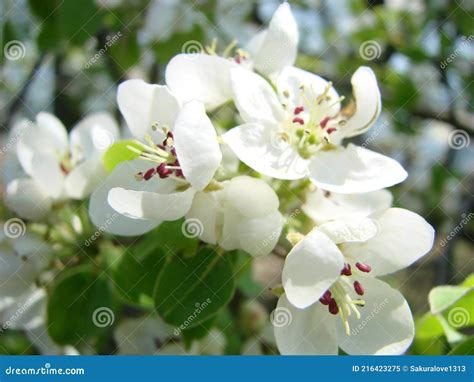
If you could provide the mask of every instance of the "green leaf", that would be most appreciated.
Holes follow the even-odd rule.
[[[458,329],[466,327],[474,326],[474,290],[472,289],[452,305],[448,309],[443,312],[443,316],[444,316],[451,326]]]
[[[102,158],[103,163],[105,168],[108,173],[111,173],[116,166],[122,162],[132,160],[138,158],[139,154],[129,149],[127,146],[131,146],[140,149],[139,145],[132,140],[124,140],[117,142],[110,146],[105,153]]]
[[[113,285],[122,298],[141,307],[153,309],[153,293],[155,284],[160,271],[166,262],[166,256],[164,251],[161,247],[159,242],[153,235],[147,235],[136,245],[125,249],[121,247],[106,248],[102,251],[108,258],[110,265],[108,272],[114,281]]]
[[[191,328],[205,321],[217,313],[219,309],[227,304],[234,292],[234,279],[231,265],[226,257],[221,257],[209,248],[205,248],[192,257],[175,256],[162,270],[156,284],[154,297],[156,311],[166,322],[183,330]]]
[[[102,335],[108,332],[114,320],[114,314],[112,308],[112,299],[108,284],[103,278],[97,277],[89,266],[83,266],[65,272],[55,281],[50,293],[47,308],[48,332],[52,339],[59,344],[75,344],[83,342],[85,338]]]
[[[216,319],[216,315],[212,316],[212,317],[196,326],[180,331],[184,342],[187,347],[190,347],[193,341],[201,339],[205,337],[210,331],[214,325]]]
[[[448,354],[449,355],[474,355],[474,336],[472,336],[468,338],[468,339],[454,347]]]
[[[187,237],[183,235],[183,229],[184,219],[174,221],[166,222],[163,223],[153,231],[148,234],[151,235],[155,238],[166,253],[175,254],[182,253],[186,255],[195,255],[199,242],[199,238]]]
[[[416,320],[416,338],[422,339],[437,338],[444,335],[444,330],[442,325],[438,317],[428,312],[420,318],[421,319]]]
[[[458,300],[466,294],[470,289],[465,287],[444,285],[433,288],[430,292],[428,298],[431,312],[434,314],[440,313],[452,305]]]
[[[439,315],[438,314],[438,318],[441,324],[442,325],[447,339],[450,344],[455,343],[462,341],[465,337],[464,335],[453,328],[450,324],[443,316]]]

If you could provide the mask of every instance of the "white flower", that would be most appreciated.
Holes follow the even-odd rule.
[[[350,354],[399,354],[404,352],[411,343],[414,333],[413,319],[408,304],[399,292],[372,276],[380,276],[395,272],[410,265],[428,252],[433,245],[434,230],[421,216],[403,209],[392,208],[378,212],[368,218],[358,218],[332,221],[319,226],[298,242],[286,258],[282,277],[285,294],[280,298],[277,309],[287,309],[293,318],[289,325],[274,328],[279,351],[283,354],[337,354],[338,346]]]
[[[138,159],[120,163],[106,180],[92,195],[89,209],[92,222],[110,232],[121,235],[137,235],[148,231],[164,221],[176,220],[184,216],[189,210],[196,193],[203,190],[209,185],[222,158],[215,130],[201,103],[194,101],[182,105],[166,86],[148,84],[141,80],[129,80],[119,86],[117,98],[120,109],[133,135],[137,138],[135,151],[140,155]],[[117,217],[116,212],[122,215]]]
[[[303,212],[317,224],[322,224],[326,222],[347,218],[366,217],[378,211],[382,211],[388,209],[392,204],[393,197],[389,191],[384,189],[366,193],[352,194],[339,194],[321,190],[318,188],[313,191],[307,193],[305,202],[302,206]]]
[[[114,120],[107,114],[101,113],[90,115],[78,123],[72,130],[69,136],[63,124],[53,115],[42,112],[37,115],[35,124],[23,120],[19,123],[28,126],[21,134],[16,147],[18,159],[27,177],[15,179],[8,184],[6,199],[7,205],[21,217],[37,220],[45,217],[54,203],[67,199],[82,199],[90,194],[94,188],[98,184],[105,173],[102,162],[102,154],[113,142],[118,136],[118,129]]]
[[[230,70],[241,66],[247,69],[254,68],[260,72],[273,78],[285,67],[294,64],[297,55],[298,35],[298,29],[290,8],[289,4],[285,2],[277,8],[268,28],[259,33],[250,41],[246,51],[238,50],[236,55],[233,59],[229,59],[215,55],[200,54],[179,54],[170,61],[166,69],[166,82],[173,92],[183,101],[198,100],[202,102],[208,111],[224,103],[232,98],[232,90],[230,78]]]
[[[276,80],[276,93],[268,82],[260,76],[250,71],[239,68],[231,70],[231,81],[236,105],[245,123],[224,134],[222,138],[234,151],[244,163],[261,173],[279,179],[300,179],[308,176],[316,186],[329,191],[340,193],[359,193],[372,191],[396,184],[404,180],[407,175],[397,161],[350,143],[347,147],[340,146],[342,139],[361,134],[371,127],[379,115],[381,108],[380,94],[374,73],[367,67],[361,67],[353,74],[352,81],[355,102],[341,110],[340,103],[342,99],[328,82],[316,75],[293,67],[286,67]]]
[[[283,217],[278,210],[279,204],[278,197],[271,187],[261,180],[245,176],[238,176],[229,181],[223,182],[224,189],[218,191],[196,194],[191,208],[186,217],[190,219],[196,219],[203,225],[199,236],[201,240],[213,244],[218,244],[224,249],[228,251],[236,249],[242,249],[254,256],[266,255],[272,251],[280,236],[283,224]]]

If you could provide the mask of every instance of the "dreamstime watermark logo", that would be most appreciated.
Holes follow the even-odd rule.
[[[465,213],[461,214],[461,220],[450,232],[446,237],[441,240],[440,245],[444,248],[448,243],[451,240],[460,232],[461,232],[463,227],[469,223],[474,217],[474,213],[470,212],[469,214],[465,214]]]
[[[373,40],[367,40],[360,45],[359,50],[359,55],[365,60],[370,61],[375,60],[381,57],[382,51],[382,49],[380,45],[377,41]]]
[[[460,44],[446,59],[440,62],[440,67],[441,69],[445,69],[450,63],[454,61],[454,59],[460,55],[464,49],[466,49],[468,45],[472,43],[474,40],[474,35],[469,35],[468,37],[464,36],[461,37],[462,42]]]
[[[24,58],[26,53],[26,48],[23,42],[22,42],[18,40],[10,40],[4,47],[4,55],[8,60],[15,61],[20,60]]]
[[[292,321],[292,316],[291,311],[286,308],[282,307],[278,307],[270,314],[270,319],[274,327],[279,327],[277,328],[285,327],[291,325]]]
[[[199,41],[195,40],[190,40],[185,42],[182,46],[181,51],[182,53],[187,54],[193,56],[197,54],[201,53],[205,50],[204,49],[202,45]]]
[[[370,133],[361,145],[362,147],[366,148],[373,143],[376,138],[380,135],[382,131],[388,127],[389,123],[388,121],[384,121],[382,124],[377,124],[372,128],[370,129]]]
[[[467,325],[470,320],[470,315],[466,308],[459,307],[455,307],[450,310],[448,314],[448,322],[451,326],[455,328],[459,328],[464,326]]]
[[[84,66],[85,69],[88,69],[101,59],[100,58],[112,47],[112,46],[116,44],[118,40],[122,37],[122,35],[121,31],[118,31],[117,33],[111,36],[107,36],[106,39],[105,45],[100,49],[98,51],[92,58],[88,60]]]
[[[107,130],[101,129],[94,131],[92,135],[92,139],[95,146],[100,150],[104,150],[110,147],[115,141],[115,137],[113,133]]]
[[[103,328],[108,326],[112,326],[115,320],[115,316],[113,312],[110,308],[106,307],[100,307],[96,309],[95,309],[92,315],[92,321],[94,325],[100,328]]]
[[[12,218],[7,220],[4,224],[4,234],[8,237],[14,239],[16,239],[22,236],[26,233],[26,225],[24,221],[22,219],[18,218]]]
[[[382,302],[378,303],[374,303],[374,309],[366,316],[363,319],[359,320],[357,326],[351,330],[351,335],[355,336],[363,330],[369,323],[371,321],[382,311],[389,302],[389,298],[385,298]]]
[[[99,227],[89,238],[85,240],[84,245],[88,247],[96,240],[98,239],[103,232],[107,230],[107,229],[116,219],[119,215],[119,213],[115,212],[111,215],[107,215],[107,219],[105,220],[104,224]]]
[[[208,297],[204,302],[200,303],[199,302],[195,303],[195,309],[191,315],[187,317],[187,318],[179,327],[174,330],[174,334],[177,336],[181,334],[181,332],[191,325],[194,320],[211,304],[212,300]]]
[[[189,218],[184,221],[181,228],[183,235],[188,238],[196,238],[202,235],[204,231],[204,227],[202,223],[199,219],[195,218]]]
[[[13,327],[14,324],[26,311],[34,302],[34,299],[30,298],[28,298],[23,304],[19,303],[17,305],[18,309],[9,317],[5,319],[0,329],[0,333]]]
[[[463,149],[469,146],[470,142],[470,138],[468,133],[464,130],[456,129],[451,132],[448,137],[448,144],[452,149],[459,150]]]

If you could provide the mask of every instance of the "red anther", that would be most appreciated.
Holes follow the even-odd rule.
[[[155,168],[151,168],[149,169],[144,173],[143,178],[146,180],[148,180],[153,177],[156,173],[156,169]]]
[[[332,297],[331,298],[331,293],[328,289],[319,300],[323,305],[328,305]]]
[[[332,297],[332,295],[330,291],[328,289],[323,295],[324,298],[328,301],[330,301]]]
[[[294,111],[294,115],[298,115],[299,114],[303,111],[304,111],[304,107],[302,106],[299,106],[295,107]]]
[[[65,175],[69,174],[70,171],[67,169],[63,163],[61,163],[60,166],[60,168],[64,175],[65,173]]]
[[[327,133],[330,134],[337,130],[336,128],[332,127],[327,129]]]
[[[302,125],[304,125],[304,121],[303,119],[299,117],[294,117],[296,118],[293,118],[292,122],[294,123],[298,123]]]
[[[341,275],[350,276],[352,275],[351,268],[350,264],[346,263],[345,262],[343,269],[341,271]]]
[[[369,265],[357,262],[355,265],[360,271],[367,273],[371,271],[372,269]]]
[[[156,144],[157,147],[163,150],[167,150],[166,149],[165,145],[160,144]]]
[[[167,138],[173,138],[173,134],[170,130],[167,134]]]
[[[235,62],[238,64],[242,63],[241,62],[241,57],[240,55],[236,55],[234,58]]]
[[[175,169],[175,175],[178,177],[184,177],[184,175],[181,169],[177,169],[176,171]]]
[[[177,156],[176,153],[176,149],[174,148],[171,149],[171,154],[176,157]]]
[[[318,300],[324,305],[328,305],[329,303],[327,300],[322,297]]]
[[[328,308],[330,313],[334,315],[337,315],[339,313],[339,309],[336,300],[332,298],[329,302]]]
[[[158,166],[157,166],[156,170],[158,174],[161,179],[167,178],[172,172],[171,170],[166,168],[166,164],[164,163],[162,163]]]
[[[327,124],[330,119],[330,117],[326,117],[320,121],[320,124],[321,128],[325,128]]]
[[[353,285],[356,293],[361,296],[364,294],[364,289],[360,283],[361,282],[355,281],[354,281]]]
[[[177,158],[173,164],[173,166],[180,166],[179,160]]]

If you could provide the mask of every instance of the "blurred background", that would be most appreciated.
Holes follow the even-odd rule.
[[[393,188],[395,205],[412,210],[425,217],[436,229],[438,239],[431,253],[413,266],[388,278],[405,294],[417,318],[418,335],[410,351],[415,354],[444,354],[451,349],[451,329],[468,336],[471,324],[448,328],[433,323],[427,295],[434,286],[462,283],[474,270],[474,176],[473,105],[474,33],[473,29],[474,1],[424,0],[308,0],[290,2],[300,29],[300,44],[297,65],[331,80],[340,94],[351,94],[350,77],[359,65],[368,65],[375,71],[382,91],[383,111],[376,125],[363,136],[357,138],[357,143],[397,159],[408,171],[410,177],[402,184]],[[13,123],[21,117],[33,119],[38,112],[46,110],[55,114],[70,128],[86,114],[95,111],[109,111],[120,121],[116,103],[116,86],[125,79],[140,78],[153,83],[163,83],[165,65],[177,53],[198,51],[216,38],[222,48],[236,38],[241,47],[267,22],[280,2],[275,1],[198,0],[194,1],[162,0],[149,1],[133,0],[0,0],[2,48],[0,78],[0,122],[2,137],[1,159],[9,153],[7,134]],[[257,261],[251,271],[257,282],[243,287],[241,293],[267,307],[275,306],[271,294],[265,292],[280,271],[283,259],[276,255]],[[0,352],[21,352],[21,336],[8,339],[3,332],[0,338]],[[465,304],[470,320],[474,320],[474,297]],[[258,316],[260,307],[250,306],[249,311]]]

